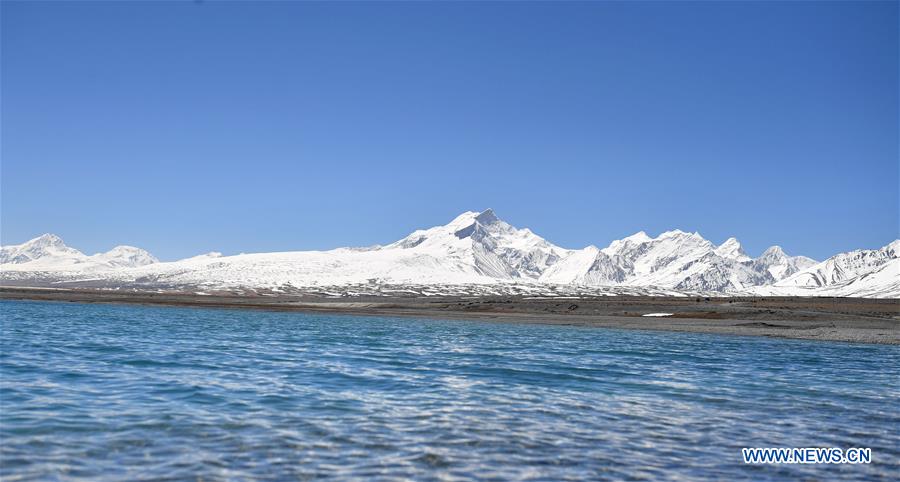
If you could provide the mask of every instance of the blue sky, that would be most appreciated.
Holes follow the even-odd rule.
[[[672,228],[697,231],[716,243],[735,235],[754,256],[770,245],[821,259],[843,250],[879,247],[898,237],[898,143],[898,6],[897,2],[462,3],[259,3],[2,2],[2,17],[2,244],[18,243],[47,231],[59,234],[71,245],[91,254],[122,243],[144,247],[165,260],[216,250],[226,253],[326,248],[391,242],[415,229],[445,223],[462,211],[494,208],[500,217],[568,248],[604,244],[642,229],[653,235]]]

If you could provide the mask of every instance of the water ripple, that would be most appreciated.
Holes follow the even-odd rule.
[[[471,322],[329,316],[240,311],[18,302],[1,302],[0,311],[0,477],[4,480],[67,479],[346,479],[487,480],[684,479],[745,480],[811,478],[836,480],[893,478],[900,470],[900,351],[896,347],[700,335]],[[872,447],[875,464],[856,466],[748,466],[741,463],[740,447],[809,446]]]

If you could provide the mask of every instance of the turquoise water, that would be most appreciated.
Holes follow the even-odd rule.
[[[354,317],[271,312],[1,301],[2,333],[0,363],[0,479],[38,479],[300,479],[322,477],[341,479],[491,479],[495,480],[672,479],[756,480],[807,477],[829,480],[895,478],[900,469],[900,351],[897,347],[703,335],[478,322]],[[742,463],[740,448],[745,447],[872,447],[873,465],[748,466]]]

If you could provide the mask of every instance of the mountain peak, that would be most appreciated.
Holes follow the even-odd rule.
[[[479,212],[473,211],[467,211],[460,214],[447,224],[444,226],[451,229],[461,229],[467,227],[473,223],[480,214]]]
[[[715,248],[715,253],[720,256],[741,261],[746,261],[750,259],[744,251],[740,242],[735,237],[730,237],[724,242],[722,244]]]
[[[643,231],[640,231],[632,235],[619,240],[614,240],[605,249],[599,250],[610,256],[611,255],[619,253],[623,250],[630,249],[637,245],[650,241],[653,239]]]
[[[24,245],[35,247],[64,246],[65,245],[62,239],[58,236],[54,234],[50,233],[45,233],[31,240],[27,241]]]
[[[92,257],[98,261],[117,267],[131,267],[142,266],[159,262],[159,260],[145,250],[136,247],[124,245],[119,245],[107,252],[98,254]]]
[[[637,244],[648,241],[652,239],[646,232],[642,230],[623,239],[621,241],[626,242],[624,241],[629,241]]]
[[[488,209],[479,214],[475,218],[475,220],[482,224],[492,224],[501,220],[494,213],[493,209],[489,208]]]
[[[707,245],[710,247],[714,247],[714,245],[697,232],[686,232],[679,229],[674,229],[660,234],[655,240],[659,241],[668,240],[680,243],[685,243],[691,245]]]
[[[683,231],[679,229],[674,229],[660,234],[659,238],[682,237],[701,237],[697,231],[692,233]]]
[[[53,258],[58,258],[62,257],[75,259],[85,257],[82,253],[65,245],[62,239],[58,236],[50,233],[47,233],[30,240],[20,245],[4,246],[0,252],[0,263],[22,264],[46,257]]]
[[[764,251],[762,257],[786,257],[787,255],[781,247],[777,245],[773,245]]]

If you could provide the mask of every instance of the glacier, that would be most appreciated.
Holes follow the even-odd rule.
[[[490,210],[464,212],[445,225],[418,230],[391,244],[364,248],[341,248],[325,251],[301,251],[228,255],[213,252],[177,261],[163,263],[143,249],[120,245],[107,252],[88,255],[66,245],[60,237],[48,233],[19,245],[0,246],[0,284],[4,285],[200,291],[309,292],[312,288],[330,294],[407,292],[436,295],[444,293],[509,294],[560,296],[576,293],[654,295],[704,295],[900,297],[900,239],[878,249],[841,253],[821,262],[802,256],[791,256],[775,245],[756,258],[749,257],[735,237],[717,245],[697,234],[674,229],[653,237],[642,231],[599,248],[569,249],[557,246],[526,228],[515,228]]]

